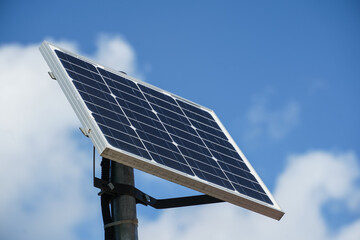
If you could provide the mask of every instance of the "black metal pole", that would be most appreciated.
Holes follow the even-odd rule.
[[[134,196],[124,195],[119,195],[112,200],[111,205],[111,210],[113,222],[112,224],[114,231],[114,240],[138,240],[138,222],[136,214],[136,200]],[[133,168],[124,165],[113,161],[111,163],[111,182],[114,183],[125,184],[129,185],[134,186],[134,173]]]

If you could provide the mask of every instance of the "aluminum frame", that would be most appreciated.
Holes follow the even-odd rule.
[[[75,54],[61,48],[44,40],[40,47],[40,51],[60,86],[75,112],[81,123],[83,130],[87,132],[96,149],[101,156],[162,178],[225,201],[275,219],[280,220],[284,214],[272,195],[252,166],[230,135],[214,112],[214,111],[171,93],[112,69],[101,65],[89,59]],[[210,113],[233,145],[252,173],[273,203],[272,205],[249,197],[236,191],[232,191],[223,187],[219,186],[196,177],[191,176],[179,171],[157,163],[154,161],[147,160],[141,157],[114,147],[109,144],[92,116],[85,103],[78,92],[56,54],[54,50],[59,50],[75,57],[91,63],[98,67],[102,68],[115,74],[153,89],[159,91],[204,110]]]

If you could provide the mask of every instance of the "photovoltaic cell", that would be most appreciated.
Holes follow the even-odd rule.
[[[44,43],[41,50],[50,67],[60,76],[59,82],[78,115],[84,126],[88,125],[94,128],[95,134],[90,136],[96,146],[107,156],[118,156],[113,159],[148,172],[206,193],[280,220],[283,213],[276,203],[272,200],[271,195],[249,164],[212,111],[155,87],[113,71],[55,47],[50,47],[49,43]],[[106,150],[113,151],[105,153]]]
[[[60,51],[55,51],[62,64],[104,135],[109,143],[113,146],[166,166],[226,188],[230,190],[234,190],[261,201],[272,204],[270,199],[244,162],[241,157],[210,113],[198,107],[159,91],[117,75]]]

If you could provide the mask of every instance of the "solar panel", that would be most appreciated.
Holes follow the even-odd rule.
[[[75,111],[82,124],[100,155],[113,160],[196,190],[217,198],[226,201],[279,220],[284,214],[262,181],[224,127],[213,111],[168,92],[96,63],[83,57],[76,55],[47,42],[43,42],[40,49],[50,68]]]

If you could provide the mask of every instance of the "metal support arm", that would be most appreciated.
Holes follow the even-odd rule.
[[[118,195],[126,195],[135,196],[136,202],[142,204],[146,206],[150,206],[157,209],[161,209],[191,206],[223,202],[223,201],[207,195],[198,195],[186,197],[182,197],[165,199],[156,199],[134,187],[129,185],[112,183],[98,178],[94,177],[94,186],[102,190],[99,193],[100,196],[104,194],[114,197]]]

